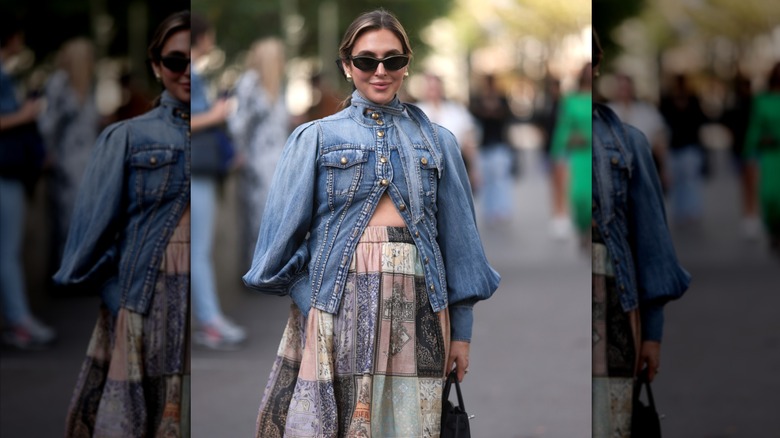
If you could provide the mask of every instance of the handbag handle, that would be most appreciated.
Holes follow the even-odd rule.
[[[452,370],[448,375],[446,384],[443,391],[443,399],[448,401],[452,383],[454,382],[456,390],[459,405],[462,411],[466,412],[459,383],[457,379],[457,375],[456,370]]]
[[[634,400],[638,400],[641,393],[642,386],[645,386],[648,398],[649,406],[654,411],[656,411],[654,400],[648,374],[649,374],[649,370],[645,366],[640,372],[638,376],[638,381],[636,386],[635,384],[634,395]]]

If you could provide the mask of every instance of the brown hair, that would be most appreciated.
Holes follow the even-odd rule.
[[[413,54],[407,33],[396,17],[387,10],[381,8],[376,10],[364,13],[357,17],[348,27],[342,39],[339,49],[339,58],[344,63],[349,62],[352,50],[358,38],[365,32],[383,29],[387,29],[393,32],[397,36],[401,43],[404,54],[411,57]]]

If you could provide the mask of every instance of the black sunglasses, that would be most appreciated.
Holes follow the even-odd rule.
[[[387,57],[380,59],[369,56],[352,56],[349,58],[352,63],[352,65],[360,70],[368,72],[375,71],[379,63],[382,63],[385,69],[391,71],[395,71],[399,70],[408,64],[409,60],[409,55],[392,55]]]
[[[190,58],[186,57],[178,56],[166,56],[161,58],[162,65],[172,72],[177,73],[183,73],[187,68],[190,63]]]

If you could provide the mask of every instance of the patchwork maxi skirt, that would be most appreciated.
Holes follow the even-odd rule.
[[[190,223],[188,210],[174,230],[165,250],[149,311],[145,316],[121,307],[115,317],[104,305],[100,311],[77,382],[67,415],[65,436],[69,438],[92,437],[122,438],[133,437],[157,437],[174,438],[190,436],[190,359],[189,331],[190,257]]]
[[[634,379],[636,374],[640,341],[639,332],[639,309],[625,312],[620,304],[612,262],[609,252],[597,227],[592,225],[592,341],[593,345],[592,358],[592,438],[622,438],[630,436],[631,428],[632,400]]]
[[[435,314],[429,302],[420,257],[407,228],[369,226],[364,232],[355,250],[338,312],[332,314],[313,308],[305,319],[294,304],[259,409],[256,436],[264,438],[283,437],[439,437],[445,362],[449,347],[449,319],[447,309]]]

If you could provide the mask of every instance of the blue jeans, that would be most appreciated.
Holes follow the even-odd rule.
[[[30,312],[27,300],[24,273],[22,265],[22,248],[25,226],[25,216],[26,204],[24,186],[19,180],[0,178],[0,297],[2,304],[3,316],[8,324],[15,325],[30,317]]]
[[[218,299],[216,293],[216,285],[212,257],[212,245],[214,233],[214,222],[215,216],[217,183],[213,178],[192,176],[191,185],[191,282],[193,310],[197,322],[202,323],[212,322],[221,315]]]
[[[688,221],[701,219],[703,210],[702,201],[702,181],[701,170],[703,163],[703,153],[696,145],[691,145],[671,151],[671,163],[672,183],[670,191],[673,216],[676,221]]]
[[[513,157],[508,145],[494,145],[480,150],[482,185],[480,192],[484,220],[493,221],[507,220],[511,218],[512,212],[512,194],[513,182],[511,174],[511,170]]]

